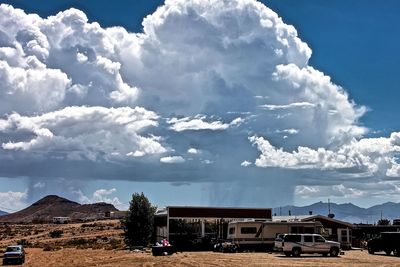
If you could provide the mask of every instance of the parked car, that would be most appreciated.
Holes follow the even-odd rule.
[[[22,245],[14,245],[12,246],[8,246],[3,256],[3,265],[9,264],[12,263],[23,264],[25,261],[25,253],[24,249]]]
[[[369,240],[367,245],[368,251],[371,254],[375,254],[373,253],[383,251],[388,255],[390,255],[393,251],[393,255],[400,256],[400,232],[382,232],[379,237]]]
[[[340,252],[340,243],[332,241],[325,240],[325,238],[318,234],[285,234],[282,241],[281,246],[278,246],[277,250],[283,251],[286,256],[291,256],[298,257],[304,253],[310,254],[315,253],[323,254],[321,255],[326,256],[329,254],[334,257],[338,256]]]

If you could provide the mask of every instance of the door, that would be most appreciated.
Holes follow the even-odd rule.
[[[311,235],[303,235],[302,250],[306,253],[310,253],[314,252],[315,249],[314,246],[313,236]]]
[[[324,253],[325,253],[329,252],[328,245],[327,246],[326,241],[322,236],[316,235],[314,237],[314,242],[315,252]]]

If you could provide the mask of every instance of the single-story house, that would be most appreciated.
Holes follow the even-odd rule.
[[[352,242],[352,234],[353,224],[335,219],[326,216],[320,215],[312,215],[285,216],[273,216],[272,221],[301,221],[305,222],[310,221],[319,221],[323,226],[325,230],[325,236],[330,240],[336,241],[341,243],[342,248],[351,248]]]

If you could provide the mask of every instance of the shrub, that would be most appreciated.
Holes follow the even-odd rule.
[[[25,247],[32,247],[32,243],[26,240],[26,239],[22,239],[16,242],[18,243],[16,244],[24,246]]]
[[[54,230],[49,233],[49,234],[51,238],[58,238],[62,236],[63,232],[62,230]]]
[[[114,249],[116,249],[120,247],[121,245],[121,240],[116,239],[112,238],[113,239],[110,239],[109,243],[111,248]]]

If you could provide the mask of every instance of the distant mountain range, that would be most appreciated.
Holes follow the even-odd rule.
[[[37,222],[51,222],[54,217],[69,217],[72,219],[79,219],[83,220],[90,219],[94,219],[100,217],[104,217],[105,212],[114,211],[118,210],[111,204],[104,203],[82,204],[54,195],[49,195],[32,204],[32,205],[20,211],[2,216],[0,216],[0,222],[24,223]]]
[[[334,214],[336,219],[352,223],[375,223],[382,218],[385,218],[391,220],[396,219],[400,219],[400,203],[387,202],[382,204],[373,206],[369,208],[362,208],[350,203],[342,204],[330,203],[330,212]],[[301,207],[295,206],[288,206],[278,207],[273,209],[273,214],[280,215],[289,215],[289,210],[292,215],[308,215],[311,211],[313,215],[323,215],[327,216],[329,212],[328,209],[328,203],[324,202],[319,202],[306,206]]]
[[[8,213],[0,210],[0,216],[5,215],[9,214]]]

